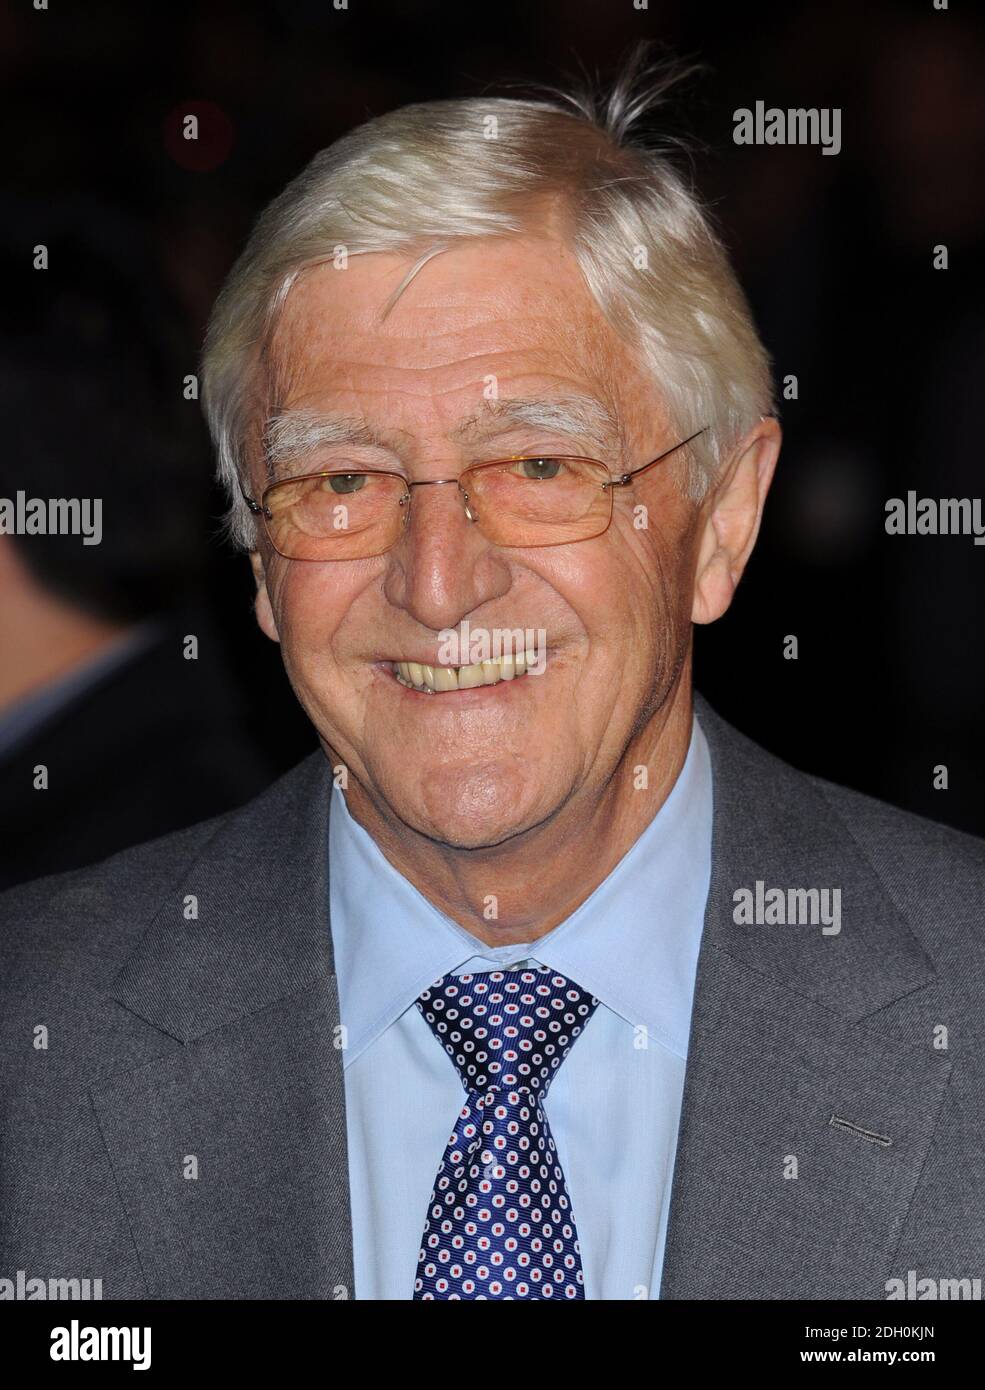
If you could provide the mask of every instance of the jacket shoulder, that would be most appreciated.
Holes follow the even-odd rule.
[[[943,864],[985,886],[985,840],[802,770],[783,760],[726,722],[700,695],[696,695],[696,712],[721,765],[726,762],[733,782],[746,790],[750,787],[770,802],[793,804],[820,796],[828,811],[839,820],[877,871],[882,870],[891,877],[923,879],[932,864],[938,875]],[[927,891],[946,888],[946,880],[938,877],[936,882],[926,881]]]
[[[837,816],[872,867],[887,894],[939,974],[953,987],[978,999],[985,998],[985,840],[813,776],[808,779]]]
[[[865,794],[814,776],[807,776],[807,780],[819,792],[878,870],[888,874],[892,879],[922,881],[928,891],[947,889],[955,881],[949,876],[956,873],[963,881],[972,880],[985,889],[985,840],[947,825],[904,810]]]
[[[821,833],[824,822],[866,862],[892,904],[938,970],[966,989],[985,994],[985,840],[793,767],[726,722],[701,696],[695,697],[699,721],[726,776],[722,790],[730,823],[741,825],[748,814],[750,798],[769,809],[763,815],[777,833],[797,836],[790,846],[805,850],[804,838]]]
[[[150,912],[170,886],[178,880],[232,813],[226,813],[121,851],[93,865],[28,881],[0,894],[0,957],[56,950],[61,947],[114,955],[145,928]]]

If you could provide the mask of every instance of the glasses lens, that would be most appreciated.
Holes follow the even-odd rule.
[[[406,486],[398,476],[376,473],[335,473],[282,481],[269,488],[264,497],[267,531],[274,548],[286,558],[309,560],[334,560],[364,558],[384,552],[398,537],[407,513],[400,500],[406,495]]]
[[[479,466],[463,475],[462,485],[469,497],[469,505],[484,535],[494,543],[513,546],[561,544],[596,537],[606,529],[611,515],[611,491],[603,486],[610,476],[604,464],[589,460],[563,457],[536,457]]]

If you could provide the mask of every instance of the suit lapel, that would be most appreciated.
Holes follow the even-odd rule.
[[[661,1298],[880,1298],[944,1098],[951,1065],[943,1056],[892,1037],[893,1002],[934,980],[931,966],[868,864],[814,782],[774,761],[722,722],[700,699],[697,712],[711,748],[715,803],[712,879],[699,958]],[[841,931],[823,936],[820,925],[737,925],[733,916],[735,890],[754,887],[757,879],[770,888],[841,888]]]
[[[115,999],[161,1034],[161,1056],[137,1071],[107,1078],[90,1092],[150,1292],[154,1297],[345,1298],[354,1296],[339,1008],[328,919],[327,826],[331,781],[325,757],[318,752],[222,826],[184,878],[165,899],[138,948],[116,978]]]

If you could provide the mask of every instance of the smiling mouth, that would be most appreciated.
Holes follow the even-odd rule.
[[[389,662],[389,667],[398,682],[410,689],[429,694],[443,694],[455,691],[495,685],[522,677],[528,673],[528,668],[538,666],[537,652],[529,651],[522,654],[512,655],[464,666],[432,666],[409,661]]]

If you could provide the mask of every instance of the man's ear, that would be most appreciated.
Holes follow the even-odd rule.
[[[280,640],[267,588],[265,567],[260,551],[250,551],[250,560],[257,589],[254,605],[257,622],[262,631],[273,641],[279,643]]]
[[[782,433],[776,418],[764,417],[742,438],[733,451],[728,465],[704,503],[692,609],[692,622],[705,624],[717,620],[729,607],[758,535],[764,503],[772,480],[782,440]]]

